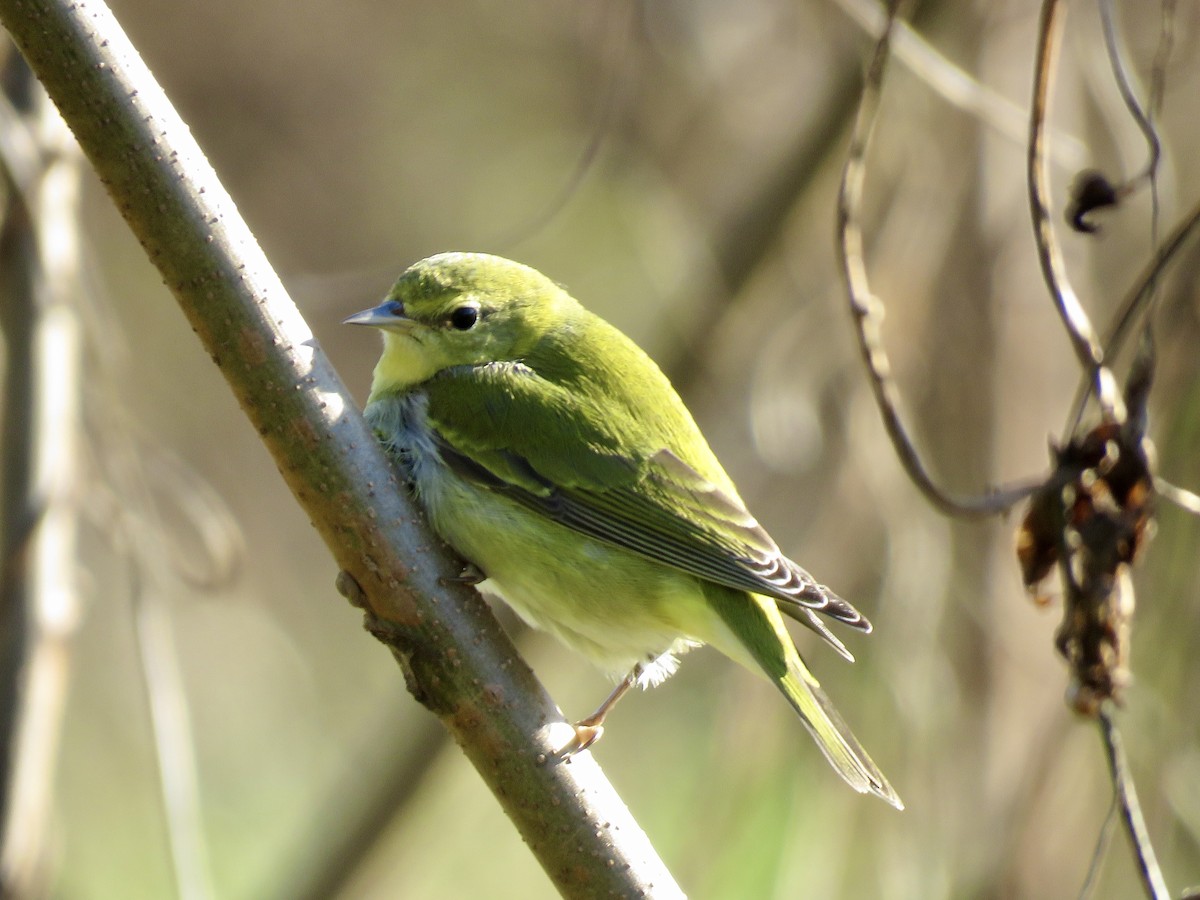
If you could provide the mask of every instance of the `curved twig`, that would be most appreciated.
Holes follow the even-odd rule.
[[[1150,116],[1142,106],[1134,91],[1116,31],[1113,0],[1099,0],[1100,15],[1106,48],[1113,74],[1124,103],[1143,135],[1149,148],[1149,158],[1143,170],[1128,181],[1124,187],[1129,190],[1137,181],[1148,180],[1157,171],[1161,155],[1161,144]]]
[[[1055,235],[1049,208],[1049,174],[1045,148],[1045,130],[1049,107],[1050,88],[1060,46],[1066,7],[1060,0],[1044,0],[1039,25],[1035,83],[1031,107],[1027,174],[1030,205],[1039,260],[1045,281],[1080,363],[1091,377],[1098,401],[1106,414],[1114,415],[1121,409],[1121,401],[1111,374],[1104,366],[1104,354],[1089,319],[1068,279],[1060,247]]]
[[[955,63],[905,21],[896,20],[891,41],[896,61],[929,87],[933,93],[955,108],[975,118],[1014,145],[1023,146],[1027,136],[1027,117],[1024,108]],[[876,0],[832,0],[839,8],[869,35],[875,35],[883,28],[886,15],[884,4]],[[1076,170],[1082,165],[1087,153],[1084,143],[1075,135],[1057,131],[1051,152],[1057,165],[1068,170]]]
[[[1118,800],[1114,792],[1113,798],[1098,834],[1089,866],[1084,882],[1077,896],[1077,900],[1090,900],[1094,893],[1105,858],[1110,847],[1115,828],[1119,806]]]
[[[1007,510],[1041,486],[1041,480],[1032,480],[977,497],[958,497],[947,492],[936,484],[925,468],[899,414],[899,393],[881,337],[882,303],[871,291],[865,263],[863,233],[860,225],[863,188],[866,173],[865,156],[875,124],[890,47],[890,38],[901,0],[889,3],[886,27],[877,42],[862,91],[840,186],[838,208],[838,246],[851,314],[855,321],[860,350],[883,421],[897,455],[910,478],[935,508],[949,515],[965,517],[981,517]]]
[[[1175,257],[1200,224],[1200,204],[1197,204],[1180,222],[1159,248],[1153,260],[1139,275],[1113,319],[1108,335],[1103,344],[1104,359],[1114,359],[1120,352],[1133,327],[1146,312],[1156,285],[1166,267]],[[1064,442],[1079,426],[1092,383],[1096,377],[1094,369],[1089,369],[1078,388],[1073,405],[1073,411],[1064,434]]]

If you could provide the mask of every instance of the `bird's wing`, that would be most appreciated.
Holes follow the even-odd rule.
[[[629,418],[591,406],[576,393],[545,379],[518,362],[449,368],[427,384],[428,416],[445,463],[461,475],[498,492],[566,527],[715,583],[770,596],[801,622],[814,628],[844,654],[845,649],[811,613],[815,610],[866,632],[871,628],[864,616],[782,554],[777,545],[736,496],[711,483],[645,427],[621,431],[620,424]]]

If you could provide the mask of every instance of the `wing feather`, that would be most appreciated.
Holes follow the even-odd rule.
[[[586,406],[578,394],[545,379],[521,363],[490,363],[447,370],[428,383],[430,420],[443,461],[457,473],[498,492],[564,526],[708,581],[773,597],[785,612],[817,631],[847,657],[847,650],[812,613],[819,612],[865,632],[871,628],[864,616],[785,556],[736,495],[713,483],[671,449],[654,445],[653,428],[621,430],[618,425],[629,418]]]

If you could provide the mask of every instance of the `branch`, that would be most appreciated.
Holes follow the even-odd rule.
[[[1117,34],[1113,0],[1100,0],[1100,14],[1106,49],[1115,80],[1125,106],[1141,131],[1148,147],[1148,160],[1142,172],[1128,180],[1128,187],[1138,181],[1151,179],[1157,171],[1162,153],[1160,140],[1150,115],[1143,108],[1136,95]]]
[[[946,103],[974,118],[1014,145],[1025,146],[1027,134],[1027,118],[1023,108],[952,61],[906,21],[896,17],[891,27],[891,39],[896,60]],[[883,32],[889,13],[883,0],[833,0],[869,37]],[[1058,131],[1052,153],[1058,166],[1078,170],[1087,154],[1087,148],[1078,137]],[[919,11],[927,17],[938,12],[925,3]]]
[[[1176,226],[1157,250],[1154,258],[1138,276],[1114,317],[1103,345],[1102,355],[1105,360],[1113,360],[1118,356],[1135,325],[1150,312],[1156,286],[1165,275],[1166,269],[1195,234],[1200,226],[1200,204],[1197,204]],[[1072,406],[1072,412],[1064,431],[1063,442],[1068,441],[1079,427],[1096,375],[1089,369],[1084,375],[1078,388]]]
[[[1065,4],[1059,0],[1044,0],[1039,25],[1035,81],[1031,108],[1027,163],[1028,194],[1039,260],[1045,281],[1081,365],[1093,378],[1097,400],[1106,415],[1114,415],[1120,402],[1111,372],[1104,365],[1104,355],[1089,319],[1068,279],[1061,249],[1053,229],[1049,206],[1049,167],[1046,155],[1046,133],[1051,88],[1065,20]]]
[[[1116,797],[1129,839],[1134,848],[1140,877],[1147,897],[1153,900],[1168,900],[1170,894],[1156,859],[1149,837],[1125,754],[1120,734],[1112,715],[1113,711],[1110,702],[1101,707],[1099,719],[1104,746]]]
[[[0,897],[35,896],[44,893],[54,807],[54,781],[70,665],[70,643],[79,614],[76,556],[82,329],[78,314],[80,256],[77,229],[81,161],[67,130],[23,63],[12,54],[5,80],[12,97],[0,93],[0,159],[8,195],[0,216],[0,325],[6,342],[4,384],[0,529],[0,803]]]
[[[385,634],[415,696],[437,715],[466,753],[561,892],[569,896],[679,896],[679,891],[642,832],[589,755],[583,753],[568,764],[547,764],[569,727],[474,591],[449,582],[460,568],[431,536],[340,381],[187,129],[102,1],[0,0],[0,18],[64,116],[89,159],[225,377],[293,492],[341,567],[361,585],[375,630]]]

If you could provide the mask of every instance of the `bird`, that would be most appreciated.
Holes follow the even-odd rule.
[[[674,673],[682,653],[705,644],[771,681],[790,703],[833,768],[854,789],[904,809],[899,796],[855,737],[801,657],[783,621],[786,615],[814,630],[843,657],[853,658],[822,617],[865,633],[872,627],[862,614],[786,556],[750,512],[668,378],[640,347],[549,278],[529,266],[485,253],[446,252],[419,261],[404,271],[381,303],[344,320],[381,330],[384,349],[374,369],[364,417],[405,479],[434,531],[467,562],[481,591],[497,596],[530,626],[551,633],[618,683],[598,710],[578,722],[567,754],[587,748],[600,736],[608,711],[632,686],[653,687]]]

